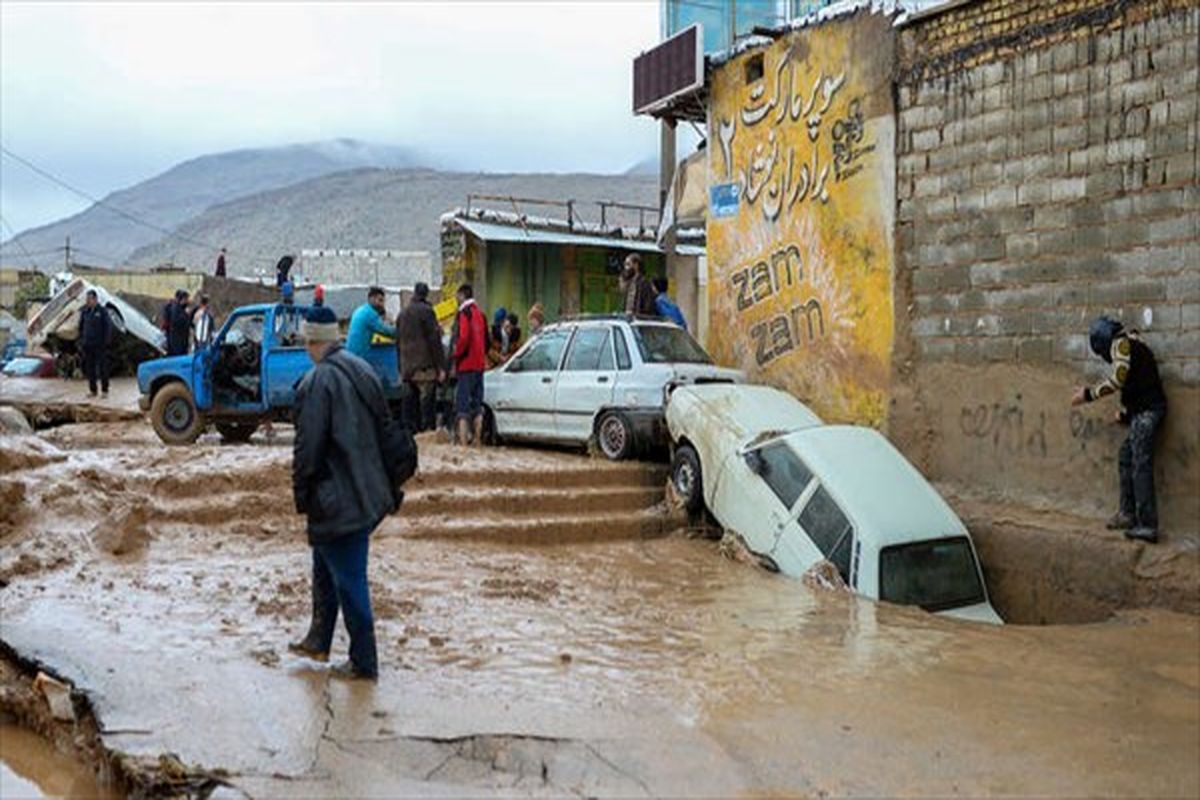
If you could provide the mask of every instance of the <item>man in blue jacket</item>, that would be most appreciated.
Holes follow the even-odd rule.
[[[652,284],[656,294],[655,299],[655,305],[658,315],[673,322],[680,327],[687,331],[687,321],[678,306],[667,294],[668,286],[668,280],[664,277],[653,278]]]
[[[388,412],[383,388],[372,367],[340,346],[338,322],[331,308],[313,307],[300,329],[314,366],[301,381],[296,390],[293,488],[296,511],[307,516],[308,540],[313,550],[312,583],[313,613],[309,631],[303,639],[288,646],[292,652],[323,661],[329,656],[339,609],[350,637],[349,660],[334,668],[335,676],[376,680],[378,673],[376,641],[367,575],[369,537],[382,519],[398,507],[398,497],[387,474],[377,433]]]
[[[111,342],[113,330],[111,321],[105,308],[99,305],[96,290],[89,289],[86,294],[85,305],[80,313],[78,343],[83,362],[83,368],[89,384],[89,396],[93,397],[97,396],[97,384],[99,382],[102,396],[107,397],[109,390],[109,380],[108,347]]]
[[[364,359],[368,354],[373,336],[379,334],[392,339],[396,337],[395,329],[385,321],[385,291],[379,287],[370,287],[367,302],[355,310],[351,317],[345,349]]]

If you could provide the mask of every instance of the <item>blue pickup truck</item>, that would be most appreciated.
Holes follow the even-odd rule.
[[[245,442],[264,420],[290,420],[297,382],[313,365],[299,337],[300,323],[308,307],[279,304],[243,306],[231,313],[210,344],[190,354],[144,361],[138,368],[139,406],[149,414],[156,433],[166,444],[190,444],[212,423],[225,441]],[[378,373],[393,405],[399,404],[401,396],[396,349],[390,344],[373,344],[367,358]]]

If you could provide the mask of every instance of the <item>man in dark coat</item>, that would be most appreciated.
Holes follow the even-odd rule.
[[[436,426],[436,386],[446,380],[445,356],[441,330],[434,311],[428,300],[429,288],[424,282],[415,284],[413,296],[406,307],[399,314],[396,321],[398,358],[401,377],[409,389],[409,401],[405,405],[409,427],[414,431],[433,430]]]
[[[379,427],[388,412],[383,387],[371,366],[341,347],[336,316],[328,307],[311,308],[301,330],[314,365],[297,386],[293,472],[294,498],[297,511],[307,516],[307,534],[313,550],[313,614],[310,628],[303,640],[289,645],[291,651],[323,661],[329,656],[339,608],[350,637],[349,660],[334,668],[335,676],[376,680],[378,668],[375,633],[367,577],[369,536],[382,519],[397,508],[398,498],[387,475],[378,435]]]
[[[626,314],[642,316],[657,316],[658,312],[655,302],[656,292],[644,272],[641,256],[635,252],[625,258],[624,267],[619,279],[619,287],[624,297],[624,310]]]
[[[166,335],[168,356],[183,355],[189,352],[191,333],[191,318],[188,308],[189,293],[184,290],[177,290],[173,299],[164,307],[162,315],[162,327]]]
[[[1078,387],[1072,399],[1072,406],[1088,403],[1111,394],[1119,394],[1121,406],[1115,416],[1116,421],[1129,426],[1129,433],[1119,451],[1119,510],[1108,523],[1108,529],[1123,530],[1125,537],[1153,543],[1158,539],[1154,470],[1154,450],[1156,434],[1163,422],[1167,411],[1167,401],[1153,352],[1141,339],[1137,331],[1126,330],[1119,321],[1100,316],[1091,326],[1089,340],[1092,351],[1112,366],[1111,375],[1094,387]]]
[[[89,384],[89,396],[93,397],[97,396],[97,384],[99,382],[102,396],[107,397],[109,390],[109,375],[108,348],[112,340],[113,332],[112,324],[106,309],[99,305],[96,290],[89,289],[86,294],[85,305],[80,313],[78,342],[83,362],[83,368]]]
[[[221,248],[217,259],[215,271],[215,276],[223,278],[226,277],[226,248]]]

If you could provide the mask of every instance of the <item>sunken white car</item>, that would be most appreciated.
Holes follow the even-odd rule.
[[[706,508],[723,528],[736,534],[767,567],[797,578],[823,559],[833,563],[846,585],[863,596],[975,621],[1002,623],[989,601],[975,549],[965,526],[930,484],[877,430],[863,427],[825,424],[811,411],[789,394],[763,386],[699,386],[679,388],[672,394],[666,416],[674,448],[671,472],[673,487],[691,513]]]
[[[484,374],[485,425],[492,440],[532,441],[584,445],[594,440],[604,455],[613,460],[625,458],[642,448],[668,443],[664,413],[668,394],[678,386],[711,383],[731,383],[743,380],[741,371],[717,367],[700,345],[683,329],[671,323],[623,316],[579,318],[546,325],[504,365]]]

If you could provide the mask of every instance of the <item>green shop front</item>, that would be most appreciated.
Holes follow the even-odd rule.
[[[463,282],[473,283],[482,306],[490,312],[502,307],[518,315],[523,325],[530,306],[539,301],[545,310],[547,321],[582,313],[610,313],[623,311],[624,306],[617,282],[625,257],[634,251],[640,254],[647,274],[652,277],[666,275],[666,256],[652,239],[620,238],[561,229],[544,229],[455,217],[442,222],[443,287],[447,295]]]

